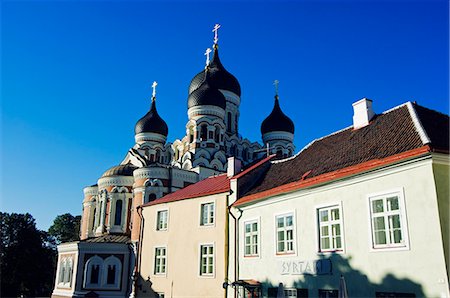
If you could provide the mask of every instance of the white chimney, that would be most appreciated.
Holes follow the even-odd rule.
[[[230,177],[231,177],[237,174],[241,171],[242,164],[240,160],[234,157],[229,157],[228,160],[227,176]]]
[[[354,129],[358,129],[368,125],[370,121],[373,117],[376,114],[373,112],[372,105],[372,100],[365,98],[362,99],[352,104],[354,110],[353,121],[353,127]]]

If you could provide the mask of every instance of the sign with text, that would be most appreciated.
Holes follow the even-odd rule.
[[[332,274],[332,265],[331,260],[327,259],[321,259],[319,260],[310,260],[306,261],[296,260],[284,260],[279,262],[279,270],[282,275],[303,275],[307,274],[312,275],[317,275]]]

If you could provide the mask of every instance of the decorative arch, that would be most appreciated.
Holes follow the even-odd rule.
[[[217,159],[213,159],[210,163],[210,167],[219,171],[223,171],[224,170],[223,165],[221,161]]]
[[[122,267],[121,261],[116,257],[114,256],[110,256],[104,260],[103,264],[103,268],[102,283],[104,287],[111,288],[119,288],[120,286],[121,275]]]
[[[87,288],[97,288],[101,286],[103,269],[103,259],[96,255],[92,257],[88,259],[89,260],[85,263],[84,274],[84,287]]]
[[[202,166],[209,167],[210,165],[209,161],[207,159],[203,158],[199,158],[197,159],[193,162],[192,167]]]
[[[186,160],[183,162],[182,169],[188,170],[192,168],[192,164],[191,160]]]
[[[196,158],[204,158],[208,160],[212,159],[211,158],[211,153],[209,152],[205,149],[199,149],[195,154]]]
[[[214,159],[217,159],[223,164],[227,162],[227,158],[225,154],[224,155],[223,151],[217,151],[214,155]]]
[[[187,152],[183,155],[182,160],[183,165],[185,164],[183,163],[187,160],[192,160],[192,153],[188,151],[189,152]]]

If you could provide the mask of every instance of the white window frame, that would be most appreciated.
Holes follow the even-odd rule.
[[[167,209],[161,209],[156,211],[156,230],[159,231],[166,231],[168,230],[169,214],[169,210]],[[165,223],[165,227],[163,226],[162,228],[160,225],[159,215],[163,213],[164,211],[166,214]]]
[[[216,206],[215,201],[210,201],[206,202],[202,202],[200,205],[200,220],[199,222],[201,227],[208,227],[213,226],[215,225],[216,211]],[[208,208],[207,222],[206,223],[202,220],[204,220],[203,215],[203,206],[212,206],[212,222],[210,222],[211,216],[211,210]]]
[[[387,191],[374,193],[367,195],[369,227],[369,239],[370,251],[375,252],[383,251],[408,250],[410,249],[409,244],[408,227],[407,223],[406,208],[403,188],[397,188]],[[372,201],[376,200],[379,199],[383,199],[383,206],[384,210],[382,213],[383,217],[387,218],[391,215],[400,215],[400,228],[402,235],[402,242],[400,243],[375,244],[375,236],[374,231],[373,220]],[[393,196],[397,196],[398,200],[399,210],[397,211],[386,211],[386,199]],[[388,229],[386,235],[387,237],[386,239],[388,243],[389,233]]]
[[[315,208],[316,226],[317,244],[317,248],[318,252],[323,253],[327,253],[331,252],[335,253],[341,253],[345,252],[345,240],[343,212],[342,201],[340,202],[331,204],[327,204],[317,205]],[[322,226],[328,226],[331,234],[329,234],[330,244],[332,244],[332,229],[331,225],[339,222],[340,228],[341,248],[333,248],[332,246],[328,249],[323,249],[321,243],[322,229],[321,231]],[[330,219],[326,224],[322,224],[320,220],[320,211],[325,209],[329,211],[329,216],[331,216],[331,209],[338,209],[339,211],[340,219],[332,221]]]
[[[296,214],[295,210],[291,211],[290,211],[277,214],[274,215],[274,228],[275,234],[274,239],[275,243],[274,247],[275,255],[278,256],[285,256],[287,255],[294,256],[297,254],[296,239]],[[285,217],[292,216],[292,250],[288,251],[285,249],[284,251],[280,252],[278,250],[278,230],[279,232],[278,223],[278,218],[282,217],[287,218]],[[285,247],[287,247],[287,243],[285,238]],[[285,235],[287,235],[287,229],[283,229],[286,231]]]
[[[243,237],[243,256],[246,257],[259,257],[260,255],[261,241],[261,232],[260,234],[261,227],[259,218],[254,218],[256,219],[249,219],[243,222],[243,229],[242,233]],[[249,224],[252,226],[255,222],[257,225],[257,230],[256,232],[252,230],[249,234],[250,238],[250,246],[252,251],[252,247],[256,247],[257,252],[255,253],[251,251],[248,255],[246,250],[247,246],[246,239],[247,238],[246,225]],[[255,234],[257,238],[257,242],[255,246],[252,240]]]
[[[296,298],[297,296],[297,288],[284,288],[284,294],[285,298]],[[292,292],[294,293],[292,296]]]
[[[199,277],[212,278],[216,277],[215,276],[216,269],[215,258],[216,250],[215,243],[203,243],[199,244],[199,261],[198,263],[199,267],[198,269]],[[205,247],[212,247],[213,249],[212,258],[211,262],[208,262],[210,257],[209,253],[205,256],[209,259],[207,259],[207,267],[212,264],[212,273],[202,273],[202,263],[203,257],[202,248]]]
[[[168,261],[167,246],[155,246],[153,250],[154,252],[154,256],[153,260],[154,264],[153,269],[153,274],[156,276],[166,276],[168,267]],[[161,271],[157,271],[157,259],[159,259],[162,261],[164,261],[164,269],[162,272],[162,267],[161,262],[159,266],[159,267]],[[163,255],[157,256],[157,250],[159,250],[160,249],[164,249],[165,254]]]

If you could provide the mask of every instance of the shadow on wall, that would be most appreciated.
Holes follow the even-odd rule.
[[[318,260],[327,262],[331,261],[331,273],[314,275],[310,274],[306,274],[298,275],[298,280],[291,284],[286,284],[285,287],[294,287],[298,289],[308,289],[308,297],[321,297],[319,294],[319,289],[324,290],[338,290],[341,274],[345,279],[348,295],[348,297],[426,297],[420,284],[408,279],[397,278],[395,275],[390,273],[384,276],[380,283],[370,281],[363,271],[352,268],[350,264],[351,257],[345,258],[339,254],[333,253],[319,256]],[[278,283],[274,284],[267,280],[261,282],[263,297],[267,297],[269,288],[273,294],[274,288],[278,288]],[[334,297],[332,295],[322,297]]]
[[[145,280],[140,275],[138,278],[136,290],[136,296],[139,297],[159,298],[160,297],[157,292],[155,292],[152,288],[152,283],[149,279]],[[166,293],[166,297],[168,296]]]

